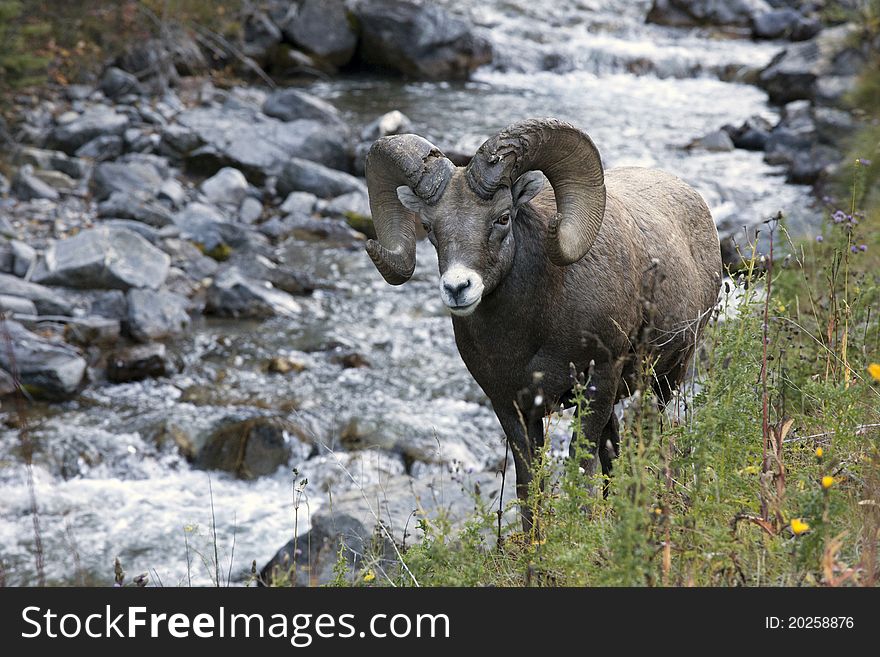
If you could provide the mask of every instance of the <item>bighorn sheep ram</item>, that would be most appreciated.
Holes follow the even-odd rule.
[[[676,177],[660,170],[627,167],[603,171],[600,155],[589,136],[571,125],[551,118],[515,123],[485,142],[466,167],[457,167],[429,142],[413,134],[384,137],[373,144],[366,160],[366,177],[377,240],[367,241],[366,249],[380,273],[392,286],[407,282],[415,270],[416,222],[420,220],[438,253],[441,297],[451,312],[457,347],[467,368],[489,398],[509,442],[516,465],[517,495],[524,501],[531,478],[531,462],[543,441],[543,416],[560,405],[570,405],[573,385],[571,363],[579,374],[592,367],[591,384],[595,389],[582,427],[606,475],[620,443],[614,403],[629,395],[636,368],[635,344],[645,345],[653,363],[654,387],[662,405],[682,379],[699,334],[718,298],[722,269],[718,235],[710,212],[698,192]],[[521,504],[525,526],[530,525],[525,503]],[[589,458],[582,464],[592,472],[595,459]],[[545,175],[553,189],[544,189]]]

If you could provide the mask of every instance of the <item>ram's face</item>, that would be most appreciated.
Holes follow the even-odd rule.
[[[416,212],[438,254],[441,299],[454,315],[467,316],[474,312],[483,297],[491,293],[511,268],[515,252],[515,233],[514,226],[517,208],[540,191],[543,177],[536,183],[531,176],[529,191],[524,191],[518,180],[513,193],[510,187],[500,187],[491,199],[481,199],[469,188],[460,168],[454,174],[440,200],[434,205],[426,205],[406,187],[398,188],[398,195],[404,206]],[[516,203],[513,197],[519,192]]]

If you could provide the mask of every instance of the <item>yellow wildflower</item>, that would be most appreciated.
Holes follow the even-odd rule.
[[[872,363],[867,367],[868,371],[872,378],[876,381],[880,381],[880,363]]]
[[[823,448],[820,446],[816,448],[815,452],[815,456],[820,459],[823,457],[824,452]]]
[[[366,582],[370,582],[376,579],[376,575],[372,569],[369,569],[364,575],[363,580]]]
[[[822,477],[821,482],[823,489],[829,489],[834,483],[834,477],[827,475]]]
[[[809,524],[805,522],[798,518],[791,519],[790,527],[795,535],[799,535],[809,530],[810,528]]]

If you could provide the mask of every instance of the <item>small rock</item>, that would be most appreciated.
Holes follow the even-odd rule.
[[[107,134],[121,136],[129,125],[129,117],[103,105],[96,105],[88,108],[80,115],[70,121],[56,126],[49,135],[50,146],[58,149],[68,154],[72,154],[80,147],[96,137]]]
[[[99,162],[111,161],[120,157],[124,151],[124,139],[116,135],[101,135],[89,141],[77,149],[75,153],[78,158],[87,158]]]
[[[33,282],[29,282],[8,274],[0,274],[0,289],[6,295],[21,297],[32,301],[40,314],[51,315],[70,315],[72,311],[72,306],[67,300],[48,288]]]
[[[646,22],[677,27],[712,26],[750,27],[757,16],[772,12],[772,7],[763,0],[655,0],[646,18]]]
[[[734,150],[734,144],[727,132],[723,130],[717,130],[707,135],[692,142],[688,146],[689,149],[700,149],[712,152],[726,152]]]
[[[345,352],[334,354],[330,357],[330,362],[340,365],[345,369],[370,367],[370,364],[366,357],[356,352]]]
[[[413,125],[410,119],[404,114],[396,109],[380,116],[362,129],[360,136],[363,141],[372,142],[382,137],[410,133],[413,131]]]
[[[109,99],[114,100],[130,94],[143,95],[143,90],[137,78],[132,74],[115,67],[109,67],[104,73],[98,87]]]
[[[289,294],[277,289],[267,281],[261,281],[244,276],[237,268],[231,267],[218,274],[206,295],[206,313],[224,317],[265,318],[277,315],[288,316],[297,316],[300,312],[300,306]]]
[[[239,209],[239,219],[246,224],[252,224],[258,220],[262,215],[263,211],[263,206],[260,201],[252,197],[248,196],[243,200]]]
[[[38,314],[35,304],[31,300],[21,297],[0,294],[0,314],[8,313],[35,316]]]
[[[17,172],[13,178],[11,188],[12,193],[21,200],[26,201],[37,199],[47,199],[53,201],[59,200],[60,196],[59,192],[54,188],[36,176],[35,177],[32,165],[23,165]]]
[[[99,217],[112,217],[136,221],[156,228],[160,228],[174,224],[174,218],[172,212],[161,203],[155,201],[148,191],[140,190],[133,190],[131,191],[115,191],[105,200],[98,204],[97,213]]]
[[[363,191],[367,188],[362,181],[349,174],[329,168],[318,163],[294,157],[290,159],[279,176],[276,187],[279,194],[286,195],[294,191],[305,191],[324,198],[332,198],[353,191]]]
[[[99,291],[89,291],[87,296],[89,303],[88,312],[93,315],[116,320],[121,322],[127,318],[128,313],[126,295],[120,290],[103,290]]]
[[[275,418],[258,417],[246,420],[234,420],[224,424],[211,435],[195,457],[196,468],[227,471],[242,479],[248,480],[274,473],[278,468],[287,464],[291,455],[289,424]]]
[[[246,277],[271,283],[275,288],[294,295],[305,295],[311,293],[314,289],[314,285],[305,275],[295,271],[289,267],[277,263],[262,255],[246,254],[232,256],[227,265],[235,268]]]
[[[249,231],[241,225],[228,221],[227,217],[218,209],[202,203],[194,202],[189,204],[174,216],[175,225],[180,228],[181,236],[192,241],[198,245],[202,253],[220,261],[227,259],[234,249],[248,245],[251,239]]]
[[[37,251],[27,244],[18,240],[11,240],[10,244],[13,260],[13,273],[20,278],[25,278],[37,261]]]
[[[309,192],[295,191],[288,194],[285,200],[280,207],[280,210],[287,214],[297,213],[305,215],[309,215],[313,212],[317,200],[317,196]]]
[[[238,206],[248,193],[248,182],[244,175],[236,169],[229,167],[224,167],[213,176],[205,180],[201,185],[201,189],[208,201],[218,205],[231,205]]]
[[[76,157],[71,157],[60,151],[42,149],[29,146],[21,146],[15,153],[13,164],[30,164],[36,169],[53,170],[62,172],[73,178],[80,179],[88,173],[89,167],[88,163]]]
[[[123,192],[130,193],[137,192],[154,193],[162,183],[163,177],[152,163],[144,161],[133,161],[127,162],[116,161],[112,162],[102,162],[95,167],[91,182],[91,187],[97,201],[108,199],[115,192]]]
[[[83,384],[86,373],[87,363],[76,350],[62,343],[54,343],[26,329],[18,322],[6,320],[5,324],[11,338],[11,354],[22,386],[31,396],[52,400],[66,399],[75,395]],[[0,367],[11,372],[14,364],[10,362],[10,349],[0,349]]]
[[[47,250],[45,261],[33,276],[34,282],[84,288],[95,288],[128,290],[133,287],[157,288],[165,281],[170,263],[170,257],[154,247],[140,235],[125,229],[100,227],[85,230],[73,237],[56,242]]]
[[[291,373],[289,372],[300,373],[306,369],[306,365],[290,357],[278,356],[269,360],[266,368],[269,373],[284,374]]]
[[[66,341],[83,346],[87,346],[95,344],[111,344],[116,342],[120,335],[120,322],[115,319],[93,316],[79,318],[73,318],[65,324],[64,337]]]
[[[157,195],[158,200],[169,202],[173,208],[178,208],[183,206],[186,201],[186,190],[180,182],[172,178],[162,182]]]
[[[762,151],[765,149],[772,127],[769,122],[759,116],[753,116],[748,119],[738,128],[733,128],[728,132],[735,147],[746,150],[757,151]]]
[[[152,343],[125,348],[115,351],[107,359],[107,377],[111,382],[118,383],[142,380],[148,378],[171,376],[177,370],[168,353],[165,345],[160,343]]]
[[[303,119],[317,121],[337,126],[345,123],[341,115],[335,107],[315,96],[296,89],[289,88],[273,92],[267,99],[262,107],[263,113],[286,122]]]
[[[190,326],[191,320],[187,310],[187,300],[181,296],[165,290],[156,291],[140,289],[132,289],[127,292],[128,312],[126,326],[129,333],[134,339],[143,342],[164,338],[184,332]]]

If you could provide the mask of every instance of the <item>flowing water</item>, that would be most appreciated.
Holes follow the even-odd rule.
[[[298,530],[307,527],[308,513],[327,503],[328,493],[409,471],[416,476],[443,469],[480,470],[494,466],[503,456],[502,435],[493,414],[456,352],[449,320],[436,292],[436,257],[428,243],[419,244],[417,273],[407,286],[386,286],[361,249],[293,240],[279,249],[286,262],[327,287],[304,299],[300,316],[257,323],[207,321],[174,346],[185,362],[183,372],[169,379],[93,388],[76,401],[35,409],[31,421],[36,449],[34,473],[48,577],[54,582],[111,582],[113,557],[119,555],[128,573],[150,572],[156,584],[209,583],[213,573],[212,522],[215,526],[223,580],[232,558],[232,581],[239,581],[254,559],[259,567]],[[793,225],[807,228],[817,222],[807,188],[784,184],[783,172],[763,164],[760,152],[709,153],[682,149],[692,139],[755,114],[777,119],[763,91],[736,81],[765,65],[784,44],[749,42],[643,24],[649,1],[588,1],[492,0],[472,9],[464,0],[443,3],[468,14],[493,41],[497,60],[466,83],[408,83],[360,77],[316,83],[311,91],[335,103],[356,126],[394,108],[410,116],[418,131],[442,146],[471,151],[492,133],[518,118],[552,115],[586,128],[602,152],[605,165],[659,166],[680,175],[704,195],[722,229],[755,224],[783,209]],[[251,482],[193,469],[162,436],[179,429],[195,439],[225,420],[264,415],[282,415],[301,427],[307,441],[290,436],[294,456],[289,467]],[[15,430],[0,432],[0,555],[9,584],[34,582],[32,519]],[[282,354],[306,366],[298,374],[267,374],[265,361]],[[295,515],[292,500],[293,466],[309,480],[306,504]],[[358,435],[381,448],[351,452],[340,438],[356,426]],[[368,361],[368,367],[344,368],[332,356],[355,351]]]

